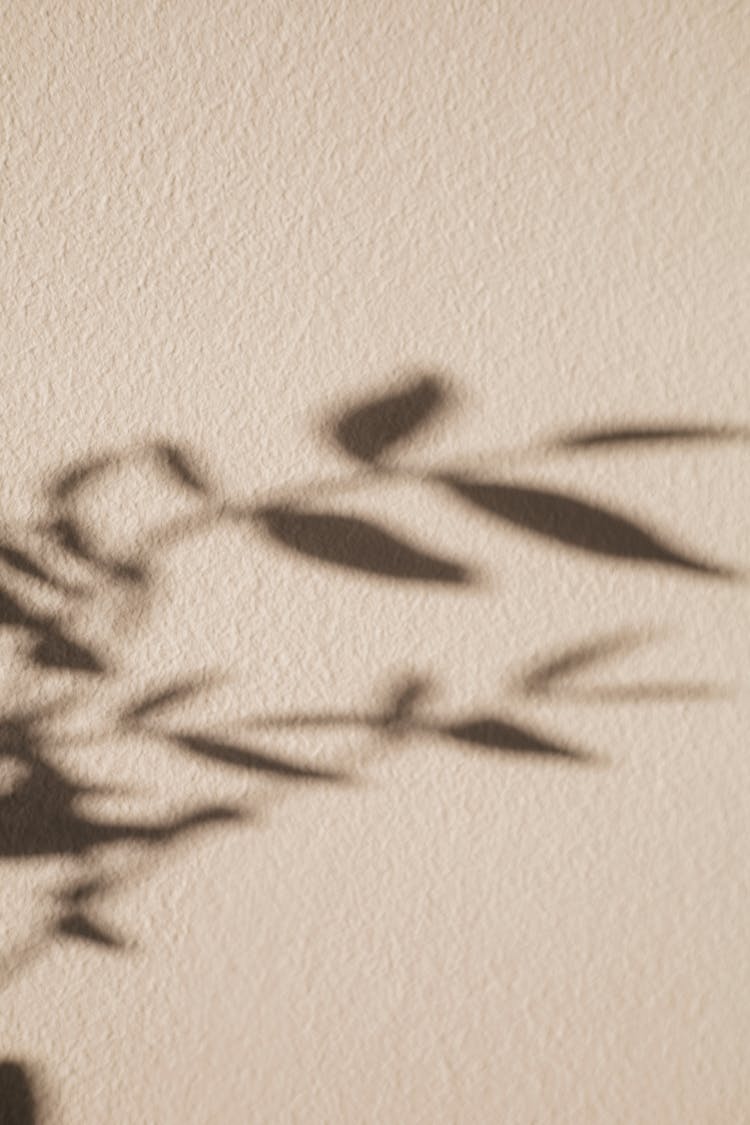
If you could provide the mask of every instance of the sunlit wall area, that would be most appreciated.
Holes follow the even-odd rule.
[[[2,40],[0,576],[0,1121],[21,1125],[491,1125],[725,1125],[750,1119],[748,641],[750,382],[748,375],[748,11],[730,3],[323,3],[30,3],[6,6]]]

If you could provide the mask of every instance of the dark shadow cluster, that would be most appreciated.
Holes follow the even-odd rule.
[[[34,1125],[38,1120],[38,1102],[30,1073],[24,1065],[14,1060],[0,1060],[0,1125]]]
[[[298,560],[379,581],[449,585],[459,593],[480,578],[470,559],[443,556],[399,529],[328,507],[326,497],[400,478],[458,501],[506,530],[526,533],[579,554],[649,567],[667,567],[702,578],[735,579],[736,571],[695,554],[633,513],[623,513],[567,492],[452,470],[451,466],[403,467],[398,456],[413,436],[447,413],[454,397],[444,379],[420,372],[385,394],[342,409],[323,424],[324,439],[351,464],[350,472],[317,487],[275,489],[272,497],[227,498],[186,446],[157,440],[67,466],[46,489],[46,509],[31,540],[9,534],[0,544],[0,624],[21,632],[27,672],[66,671],[74,684],[118,675],[111,656],[77,630],[66,606],[95,600],[102,589],[121,588],[136,603],[147,600],[162,554],[192,534],[226,521],[241,525]],[[61,762],[53,720],[70,704],[68,695],[16,708],[0,719],[0,762],[12,767],[14,784],[0,794],[0,859],[13,860],[44,856],[75,857],[84,862],[83,876],[57,893],[46,929],[47,938],[69,938],[117,950],[126,943],[96,913],[108,889],[107,881],[84,866],[87,859],[112,845],[129,842],[153,849],[205,827],[251,817],[245,807],[200,805],[172,818],[153,822],[97,819],[81,810],[82,800],[94,791]],[[368,712],[281,713],[247,717],[240,723],[254,742],[186,726],[161,725],[204,686],[181,680],[125,703],[111,733],[134,732],[216,767],[256,773],[280,784],[344,784],[352,780],[352,769],[323,768],[264,745],[296,727],[370,733],[386,742],[428,736],[465,750],[581,765],[595,761],[594,754],[520,721],[507,709],[434,718],[422,705],[433,687],[428,677],[404,676],[393,685],[385,705]],[[579,674],[644,642],[643,632],[584,640],[561,653],[543,656],[514,682],[508,693],[531,700],[563,692],[575,700],[623,701],[710,696],[719,690],[709,684],[639,683],[623,687],[581,688]],[[117,552],[97,544],[84,508],[87,494],[127,465],[147,466],[190,501],[189,507]],[[747,432],[733,428],[634,424],[626,427],[562,434],[540,443],[539,450],[576,454],[666,444],[747,440]],[[55,611],[35,597],[38,590],[57,599]]]

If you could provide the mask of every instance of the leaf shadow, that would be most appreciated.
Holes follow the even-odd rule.
[[[745,442],[750,441],[750,428],[732,426],[691,424],[675,425],[643,424],[638,425],[582,430],[564,433],[551,439],[545,446],[551,451],[581,451],[613,447],[628,446],[643,447],[649,445],[668,445],[692,443]]]
[[[580,685],[580,677],[617,657],[636,651],[653,638],[650,630],[623,629],[616,632],[566,646],[554,655],[537,658],[526,671],[512,681],[512,688],[522,695],[531,698],[554,696],[581,703],[633,704],[728,699],[733,694],[726,685],[702,681],[641,681],[625,683]]]
[[[46,493],[49,510],[37,527],[68,561],[86,570],[92,601],[116,581],[127,586],[128,607],[141,608],[155,579],[160,551],[224,520],[242,521],[299,561],[318,563],[340,573],[464,591],[479,581],[473,567],[419,546],[411,536],[369,519],[308,506],[292,499],[300,489],[274,489],[273,495],[227,500],[185,442],[146,440],[123,451],[91,457],[60,472]],[[392,457],[435,422],[453,400],[447,380],[431,372],[418,372],[380,394],[340,409],[324,424],[325,439],[356,463],[349,478],[334,481],[334,491],[363,485],[376,490],[391,478],[417,489],[435,483],[466,505],[510,528],[593,556],[679,570],[709,578],[736,578],[738,573],[690,554],[640,518],[563,491],[429,467],[425,470],[396,468]],[[354,753],[343,768],[325,768],[264,745],[297,726],[318,732],[351,730],[390,748],[406,745],[412,736],[438,736],[460,751],[574,766],[599,764],[603,758],[502,711],[430,718],[423,707],[435,686],[427,676],[403,676],[380,705],[360,711],[325,709],[262,714],[247,722],[248,739],[187,728],[184,714],[177,719],[178,729],[162,729],[161,720],[206,689],[207,677],[184,677],[143,695],[130,694],[112,729],[149,737],[157,751],[166,747],[220,769],[257,775],[267,783],[353,785],[360,761]],[[55,757],[62,744],[44,725],[42,703],[0,721],[0,761],[18,768],[13,789],[0,792],[0,860],[52,857],[82,862],[86,872],[113,844],[139,844],[150,852],[207,827],[252,822],[256,810],[228,804],[181,806],[179,814],[148,821],[125,815],[120,819],[99,819],[82,811],[94,790]],[[550,695],[609,704],[714,697],[717,685],[650,682],[585,686],[579,680],[603,662],[636,648],[643,638],[639,632],[620,631],[539,658],[515,686],[524,697],[537,702]],[[119,558],[97,553],[95,520],[84,518],[83,504],[114,468],[144,460],[154,479],[189,492],[190,511]],[[0,625],[26,631],[25,670],[35,682],[47,672],[67,672],[73,681],[73,697],[82,684],[116,677],[120,669],[73,627],[64,613],[40,612],[23,593],[17,595],[4,570],[0,596]],[[644,425],[572,432],[553,439],[546,450],[581,451],[747,439],[748,431],[738,427]],[[107,950],[122,950],[127,942],[98,917],[94,906],[107,894],[107,882],[85,877],[59,896],[49,934]],[[54,588],[64,597],[74,590],[11,538],[0,543],[0,560],[8,571]]]
[[[442,583],[467,586],[472,580],[471,571],[460,563],[424,551],[379,525],[359,518],[315,511],[306,511],[289,507],[267,507],[256,510],[255,519],[270,538],[294,552],[333,566],[378,577],[392,578],[413,582]]]
[[[348,780],[347,776],[341,772],[318,768],[307,764],[296,763],[257,749],[238,745],[201,734],[181,732],[168,735],[170,742],[182,749],[217,763],[246,770],[275,775],[286,779],[340,783]]]
[[[377,463],[394,448],[422,428],[447,406],[449,399],[446,382],[432,372],[412,374],[405,385],[381,396],[374,397],[338,414],[328,423],[327,432],[337,446],[356,460],[371,464]]]
[[[4,1125],[37,1125],[39,1104],[34,1090],[34,1082],[27,1068],[18,1061],[3,1058],[0,1062],[0,1122]]]
[[[532,728],[518,725],[515,721],[493,715],[473,717],[459,722],[436,728],[440,734],[472,749],[515,756],[530,756],[543,761],[563,760],[572,764],[590,764],[598,759],[591,753],[569,747],[555,739],[551,739]]]
[[[731,579],[738,577],[735,571],[691,556],[662,539],[661,535],[634,519],[584,499],[554,490],[522,485],[483,481],[451,474],[435,477],[469,504],[506,523],[548,540],[589,553],[623,560],[674,567],[713,578]]]

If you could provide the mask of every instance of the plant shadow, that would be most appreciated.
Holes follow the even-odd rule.
[[[0,545],[0,625],[24,639],[19,661],[33,701],[0,718],[0,764],[11,771],[12,785],[0,791],[0,859],[9,862],[43,858],[78,861],[81,875],[53,894],[43,929],[46,940],[67,940],[115,951],[128,948],[128,941],[105,923],[101,908],[111,887],[100,871],[100,860],[111,848],[127,844],[153,853],[207,829],[253,821],[254,810],[242,804],[192,803],[178,814],[153,820],[97,818],[84,811],[87,797],[103,791],[82,780],[65,755],[54,721],[71,703],[86,702],[102,683],[117,682],[120,666],[112,650],[127,642],[115,629],[108,649],[81,628],[71,606],[95,606],[114,590],[121,594],[133,620],[146,610],[164,555],[193,535],[227,522],[247,528],[259,551],[272,546],[286,559],[364,581],[442,588],[458,598],[479,579],[478,570],[458,544],[449,558],[429,545],[429,528],[407,529],[340,510],[351,490],[363,486],[375,493],[394,478],[460,503],[466,519],[489,518],[499,533],[523,534],[590,559],[606,558],[612,566],[670,569],[693,579],[738,579],[737,568],[710,560],[639,517],[562,491],[453,470],[449,465],[404,465],[403,455],[413,438],[449,413],[456,398],[446,378],[422,370],[380,393],[343,406],[323,423],[323,437],[353,470],[315,490],[315,505],[300,499],[296,486],[276,487],[273,496],[228,497],[189,446],[162,439],[95,455],[63,467],[46,487],[43,509],[33,527],[6,533]],[[593,765],[601,758],[528,720],[513,707],[514,692],[531,704],[561,693],[574,702],[626,703],[715,698],[721,690],[713,684],[642,682],[581,687],[580,676],[647,641],[647,630],[584,639],[560,653],[542,654],[495,707],[437,716],[425,704],[435,686],[428,677],[402,676],[392,687],[385,703],[362,711],[281,712],[247,717],[239,722],[247,737],[179,719],[180,709],[206,687],[195,680],[177,680],[126,699],[108,730],[90,733],[92,742],[127,732],[213,768],[241,773],[283,787],[354,784],[360,776],[360,758],[332,767],[288,755],[283,740],[297,726],[321,732],[347,730],[391,746],[428,739],[465,752],[571,766]],[[154,489],[167,488],[181,497],[179,510],[116,551],[99,539],[88,509],[92,496],[106,499],[110,483],[134,468],[152,473]],[[746,429],[690,424],[654,426],[644,423],[557,435],[541,447],[577,457],[611,455],[657,442],[677,451],[685,442],[748,441]],[[48,677],[63,673],[72,690],[48,699]]]

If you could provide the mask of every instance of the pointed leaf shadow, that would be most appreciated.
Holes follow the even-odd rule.
[[[150,576],[148,570],[144,565],[128,560],[99,560],[99,565],[114,579],[132,586],[147,586]]]
[[[537,755],[580,762],[592,759],[590,754],[568,748],[545,737],[530,729],[521,727],[513,723],[491,716],[477,718],[439,728],[440,733],[462,743],[466,743],[481,750],[496,751],[519,755]]]
[[[336,771],[325,770],[306,765],[296,764],[262,752],[204,736],[187,733],[179,733],[168,736],[171,742],[188,751],[222,764],[299,780],[308,780],[332,782],[340,782],[346,780],[346,775]]]
[[[519,485],[509,485],[475,480],[459,476],[445,475],[438,478],[460,496],[476,507],[520,528],[571,547],[597,554],[624,559],[671,566],[714,577],[730,578],[736,576],[732,571],[683,554],[676,548],[661,540],[658,535],[628,518],[582,499],[554,491]]]
[[[725,685],[701,682],[658,681],[608,685],[578,686],[578,678],[580,674],[617,656],[633,651],[642,645],[647,638],[645,633],[632,630],[621,631],[567,647],[555,655],[534,664],[515,681],[517,689],[525,696],[556,695],[581,703],[611,703],[615,704],[656,702],[666,703],[688,700],[728,698],[730,694]]]
[[[74,641],[63,633],[51,621],[44,624],[43,634],[33,649],[31,657],[33,663],[40,667],[63,669],[103,675],[106,669],[105,665],[93,650]]]
[[[8,1125],[34,1125],[38,1121],[36,1100],[31,1079],[24,1067],[16,1062],[7,1059],[0,1061],[0,1120]]]
[[[23,608],[20,603],[6,591],[0,588],[0,626],[21,627],[28,629],[36,638],[30,657],[32,663],[39,667],[65,669],[100,674],[106,670],[105,665],[93,650],[71,639],[52,619],[43,617]]]
[[[51,586],[57,589],[63,585],[47,570],[38,563],[27,553],[7,543],[0,543],[0,559],[10,567],[22,574]]]
[[[620,654],[635,650],[643,643],[644,637],[642,633],[624,630],[617,633],[602,636],[594,640],[568,647],[554,656],[536,664],[521,679],[521,689],[526,694],[544,694],[553,691],[560,681],[565,681],[588,668]]]
[[[750,437],[750,429],[741,427],[701,425],[667,426],[649,425],[641,426],[586,430],[563,434],[549,443],[548,448],[563,450],[578,450],[615,445],[626,445],[665,444],[707,441],[747,441]]]
[[[87,483],[105,472],[119,461],[118,457],[108,455],[88,459],[80,463],[75,467],[57,478],[51,490],[52,496],[59,501],[66,501]]]
[[[333,422],[330,428],[334,441],[351,456],[368,463],[375,462],[395,444],[401,442],[421,426],[445,404],[447,397],[441,381],[433,374],[426,374],[414,380],[407,388],[368,401],[345,412]]]
[[[461,564],[425,553],[377,525],[358,518],[278,507],[268,507],[255,511],[255,517],[273,539],[294,551],[322,562],[372,575],[414,581],[466,584],[471,580],[470,572]]]
[[[731,699],[733,692],[725,685],[707,682],[663,682],[645,683],[641,682],[616,686],[586,689],[575,689],[565,694],[575,702],[601,704],[651,704],[685,702],[694,703],[699,700],[712,701]]]
[[[123,718],[127,720],[140,720],[154,713],[191,698],[207,685],[205,679],[192,677],[172,684],[172,686],[162,691],[148,694],[137,703],[130,706],[124,713]]]
[[[195,463],[194,459],[183,450],[173,443],[162,442],[155,444],[154,451],[157,459],[170,475],[174,476],[186,489],[204,495],[210,490],[201,472]]]
[[[429,695],[433,687],[432,682],[427,678],[421,676],[407,675],[396,684],[391,691],[382,715],[379,721],[383,728],[396,727],[410,722],[419,703],[423,702]]]
[[[86,541],[84,534],[73,519],[65,518],[59,518],[43,526],[39,529],[48,534],[68,553],[88,563],[97,564],[95,555],[90,546]]]
[[[27,610],[9,593],[0,587],[0,626],[5,625],[10,627],[21,626],[29,628],[37,628],[39,618],[32,612]]]
[[[121,938],[105,930],[81,911],[72,911],[59,918],[56,927],[57,932],[63,936],[102,946],[111,949],[121,949],[125,944]]]

